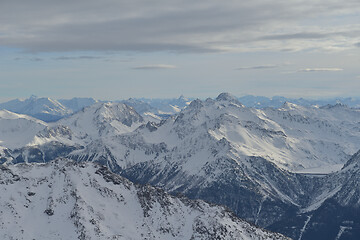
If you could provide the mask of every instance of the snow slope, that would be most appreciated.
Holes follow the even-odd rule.
[[[30,98],[26,99],[17,99],[6,102],[0,104],[0,109],[4,109],[21,114],[26,114],[45,121],[54,121],[72,113],[72,111],[68,109],[56,100],[49,98],[39,98],[35,96],[31,96]]]
[[[5,110],[0,110],[0,146],[13,149],[23,146],[30,142],[37,133],[42,130],[46,128],[47,124],[40,120],[30,117],[26,115],[18,114]]]
[[[126,179],[110,172],[107,168],[89,163],[78,164],[66,159],[59,159],[45,164],[20,164],[7,167],[0,166],[0,188],[2,193],[0,197],[0,238],[5,240],[10,239],[90,239],[224,239],[287,239],[286,237],[260,229],[236,217],[222,207],[210,205],[202,201],[192,201],[185,198],[172,197],[161,190],[152,187],[135,185]]]
[[[86,108],[67,118],[62,119],[52,125],[56,126],[60,124],[61,125],[68,126],[78,138],[85,139],[88,141],[97,139],[103,136],[112,136],[130,132],[134,130],[145,122],[142,117],[130,107],[121,103],[97,103]]]
[[[232,153],[241,156],[255,156],[264,158],[271,162],[275,163],[278,167],[292,171],[296,171],[311,168],[328,167],[345,163],[350,156],[355,153],[360,145],[360,128],[359,124],[360,114],[360,109],[350,109],[344,106],[336,106],[332,108],[307,108],[288,103],[278,110],[270,108],[262,110],[244,107],[235,97],[224,94],[219,96],[217,100],[207,99],[206,101],[194,100],[188,107],[175,117],[169,119],[158,127],[156,131],[140,130],[137,134],[145,143],[152,144],[165,143],[169,149],[179,146],[187,146],[191,139],[202,141],[208,140],[214,142],[224,139],[230,143]],[[202,135],[207,135],[205,139]]]
[[[74,113],[75,113],[81,110],[86,107],[90,106],[98,102],[98,101],[92,98],[82,98],[74,97],[76,98],[68,99],[59,99],[58,102],[59,102],[64,106],[69,109]]]
[[[21,114],[25,114],[39,119],[48,122],[53,122],[78,111],[85,107],[89,106],[97,102],[97,101],[91,98],[83,98],[63,99],[57,100],[49,98],[31,96],[30,98],[24,99],[16,99],[6,102],[0,104],[0,109],[5,109],[9,111]]]
[[[144,123],[144,119],[130,107],[124,104],[118,103],[97,103],[78,112],[70,116],[53,123],[46,123],[28,116],[17,114],[4,110],[0,110],[0,147],[7,149],[6,160],[7,163],[13,162],[14,163],[33,161],[38,162],[45,162],[60,156],[66,156],[71,152],[80,148],[83,148],[94,141],[97,141],[104,137],[117,136],[132,131]],[[4,150],[2,155],[5,156]],[[3,157],[2,162],[5,161]]]

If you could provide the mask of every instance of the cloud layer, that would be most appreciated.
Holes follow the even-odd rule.
[[[102,59],[102,57],[98,56],[70,56],[72,57],[65,56],[62,56],[54,58],[54,60],[64,60],[62,61],[71,60],[87,60]]]
[[[274,65],[270,64],[268,65],[263,65],[253,66],[241,67],[235,69],[237,70],[255,70],[270,69],[279,67],[279,65]]]
[[[354,20],[360,11],[360,2],[356,0],[301,0],[289,1],[275,0],[270,2],[265,0],[243,1],[219,1],[215,0],[203,1],[178,0],[168,1],[163,0],[145,1],[135,0],[131,1],[119,0],[56,1],[34,0],[23,1],[3,0],[1,4],[0,12],[2,23],[0,27],[0,45],[19,48],[34,52],[93,51],[164,51],[187,52],[280,50],[289,49],[294,51],[306,49],[345,49],[354,48],[359,41],[360,24]],[[322,21],[317,21],[320,15]]]
[[[134,67],[133,69],[138,70],[147,70],[164,69],[173,69],[178,68],[174,65],[162,64],[153,64],[151,65],[146,65]]]
[[[330,72],[343,71],[343,69],[339,68],[305,68],[303,69],[299,69],[298,72]]]

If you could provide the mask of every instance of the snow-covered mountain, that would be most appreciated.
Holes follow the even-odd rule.
[[[109,102],[107,101],[99,101],[92,98],[80,98],[76,97],[71,99],[62,99],[40,98],[32,95],[29,99],[16,99],[4,103],[0,103],[0,109],[4,109],[21,114],[26,114],[47,122],[52,122],[81,110],[82,108],[90,106],[98,102]],[[124,103],[134,108],[138,113],[144,117],[149,116],[149,120],[158,121],[161,119],[165,119],[174,114],[178,113],[190,104],[193,98],[185,98],[183,95],[178,98],[162,99],[136,98],[130,98],[126,100],[110,101],[111,102],[119,102]],[[315,106],[321,106],[341,104],[351,107],[360,108],[360,98],[340,98],[322,99],[318,100],[299,98],[300,99],[281,97],[283,96],[275,96],[271,98],[259,96],[246,95],[248,96],[239,97],[238,100],[247,107],[262,109],[271,107],[272,108],[281,108],[284,103],[290,102],[300,106],[308,107]]]
[[[28,144],[38,132],[46,128],[47,124],[44,122],[35,118],[25,115],[21,114],[17,114],[6,110],[0,110],[0,146],[13,149]]]
[[[45,162],[53,159],[57,157],[66,156],[75,150],[81,149],[88,145],[94,145],[94,142],[99,141],[103,138],[108,138],[130,132],[145,123],[142,117],[130,107],[121,103],[97,103],[78,112],[68,117],[53,123],[46,123],[30,117],[13,113],[3,110],[0,119],[1,123],[0,128],[1,133],[0,137],[1,141],[0,145],[8,151],[12,157],[6,156],[7,162],[19,163],[22,162]]]
[[[80,98],[74,97],[76,98],[68,99],[59,99],[58,101],[64,106],[69,109],[74,113],[75,113],[81,110],[86,107],[90,106],[98,102],[98,101],[92,98]]]
[[[15,113],[24,114],[37,118],[46,122],[53,122],[78,111],[85,107],[93,104],[98,101],[91,98],[75,98],[68,100],[63,99],[58,101],[54,99],[48,98],[40,98],[33,95],[27,99],[17,99],[9,101],[4,103],[0,103],[0,109],[4,109]]]
[[[69,117],[64,118],[53,124],[53,126],[60,125],[68,126],[78,138],[85,139],[89,139],[88,141],[97,139],[103,136],[112,136],[133,131],[142,124],[144,124],[144,119],[132,108],[125,104],[119,103],[112,103],[97,103],[86,108],[85,108]]]
[[[188,99],[181,95],[179,98],[169,99],[153,99],[139,98],[141,99],[129,98],[131,99],[120,101],[128,105],[133,107],[135,110],[141,114],[148,112],[152,113],[165,118],[169,117],[171,115],[178,113],[190,104],[190,102],[194,99]]]
[[[138,99],[132,98],[128,98],[130,99],[120,101],[125,104],[134,108],[134,110],[140,114],[142,114],[150,112],[150,113],[159,114],[159,110],[156,108],[152,106],[148,103],[144,101]]]
[[[346,106],[338,105],[332,107],[320,108],[311,107],[307,108],[288,103],[284,104],[282,108],[278,109],[269,108],[262,110],[244,107],[236,98],[227,94],[222,94],[215,100],[209,98],[205,101],[195,100],[184,110],[179,114],[150,129],[145,127],[133,133],[131,139],[140,139],[139,146],[143,143],[150,144],[158,144],[165,143],[168,150],[200,153],[194,150],[194,142],[201,142],[202,146],[209,146],[221,140],[229,143],[230,150],[226,152],[240,158],[252,156],[261,157],[275,164],[281,168],[293,171],[326,166],[344,164],[351,155],[355,153],[360,145],[360,128],[358,120],[360,116],[360,110],[347,108]],[[204,159],[205,157],[196,156],[197,159]],[[186,158],[190,163],[196,162]]]
[[[20,164],[7,167],[0,165],[0,188],[2,193],[0,197],[0,238],[5,240],[10,239],[106,239],[230,239],[288,239],[284,236],[263,230],[237,218],[231,213],[222,207],[211,205],[202,201],[192,201],[183,197],[179,198],[167,194],[162,190],[148,186],[135,185],[126,179],[112,173],[105,167],[88,163],[76,163],[66,159],[59,159],[45,164]]]
[[[194,100],[179,113],[159,122],[148,122],[133,109],[122,103],[97,103],[57,122],[46,124],[38,133],[34,133],[15,149],[3,147],[0,151],[0,159],[7,164],[23,162],[47,162],[57,157],[67,157],[77,161],[92,161],[100,163],[135,182],[152,184],[172,193],[180,193],[195,199],[203,199],[210,202],[225,205],[239,216],[262,226],[282,232],[296,239],[305,234],[302,230],[309,214],[320,210],[337,194],[342,194],[340,203],[345,203],[348,196],[355,196],[349,203],[357,209],[356,196],[339,191],[347,182],[351,183],[347,189],[352,192],[351,186],[356,187],[357,178],[350,179],[356,165],[345,162],[360,148],[360,110],[349,108],[340,104],[321,107],[304,107],[287,102],[277,109],[272,108],[260,109],[248,108],[241,104],[236,97],[223,92],[216,99]],[[325,175],[330,172],[318,171],[321,167],[337,172]],[[307,239],[317,239],[308,232]],[[344,226],[337,222],[334,227]],[[290,219],[297,223],[292,225]]]
[[[31,96],[30,98],[26,99],[17,99],[6,102],[0,104],[0,109],[5,109],[16,113],[29,115],[42,120],[47,121],[54,121],[59,119],[64,116],[71,114],[72,112],[56,100],[49,98],[39,98],[35,96]]]
[[[99,101],[92,98],[80,98],[76,97],[71,99],[59,99],[57,100],[49,98],[39,97],[33,95],[29,98],[25,99],[17,99],[2,103],[0,103],[0,110],[2,109],[21,114],[25,114],[37,118],[46,122],[53,122],[82,110],[84,108],[97,103],[115,102],[120,102],[132,107],[141,115],[145,118],[149,120],[158,122],[162,119],[179,112],[187,106],[192,101],[182,96],[172,99],[150,99],[140,98],[142,99],[131,98],[127,100],[113,101]]]

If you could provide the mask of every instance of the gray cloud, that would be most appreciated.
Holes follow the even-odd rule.
[[[235,69],[237,70],[255,70],[270,69],[279,67],[279,65],[257,65],[259,66],[255,66],[241,67]]]
[[[359,42],[355,44],[355,46],[360,47],[360,42]]]
[[[178,0],[168,1],[163,0],[145,1],[134,0],[130,2],[122,0],[101,2],[96,0],[80,1],[57,1],[29,0],[25,2],[2,0],[0,14],[2,18],[2,23],[0,27],[0,46],[16,47],[27,51],[40,52],[87,51],[166,51],[189,52],[230,51],[247,51],[281,49],[302,49],[307,48],[308,44],[295,42],[282,46],[278,44],[268,43],[265,47],[261,41],[272,40],[292,40],[301,39],[305,41],[315,39],[327,39],[312,47],[319,48],[340,43],[353,47],[356,35],[342,34],[343,38],[337,39],[342,29],[350,29],[346,32],[359,31],[360,26],[356,23],[336,26],[317,24],[314,20],[311,25],[301,23],[306,19],[310,21],[320,15],[331,20],[335,17],[358,12],[360,8],[360,3],[356,1],[337,1],[315,0],[289,1],[275,0],[270,3],[264,0],[244,1],[219,1],[215,0],[203,1]],[[317,29],[326,29],[325,33],[318,33]],[[294,34],[294,28],[299,32]],[[275,32],[282,32],[276,36]]]
[[[356,38],[360,33],[360,26],[358,26],[358,29],[352,29],[344,31],[344,29],[331,29],[327,31],[322,30],[324,29],[319,29],[315,32],[299,32],[295,33],[279,34],[266,35],[259,38],[258,40],[308,40],[325,39],[329,39],[339,37],[343,37]]]
[[[71,57],[62,56],[54,58],[54,60],[90,60],[99,59],[103,59],[103,57],[97,56],[73,56]]]
[[[272,35],[264,36],[258,39],[261,40],[282,40],[301,39],[320,39],[329,37],[330,36],[334,34],[332,33],[323,33],[307,32],[304,32],[300,33],[286,34]]]
[[[174,65],[162,64],[154,64],[152,65],[145,65],[132,68],[132,69],[139,70],[147,70],[164,69],[173,69],[178,68]]]
[[[17,57],[13,59],[17,61],[22,60],[26,60],[28,61],[39,62],[44,60],[41,58],[36,57],[30,58]]]
[[[300,69],[296,72],[330,72],[339,71],[343,71],[343,69],[341,68],[303,68],[305,69]]]

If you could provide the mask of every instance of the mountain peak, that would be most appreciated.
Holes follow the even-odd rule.
[[[137,113],[134,109],[127,105],[122,103],[98,102],[68,117],[64,118],[59,121],[60,124],[70,127],[74,134],[83,138],[90,137],[90,139],[96,139],[102,136],[125,133],[130,132],[144,123],[143,117]]]
[[[339,103],[339,102],[335,104],[328,104],[324,106],[320,107],[323,109],[342,109],[342,108],[346,109],[347,107],[347,105],[342,103]]]
[[[239,103],[238,99],[233,95],[229,93],[225,92],[221,93],[220,93],[216,99],[218,101],[229,101]]]
[[[107,121],[113,120],[128,119],[133,119],[133,120],[142,122],[143,120],[141,116],[130,106],[127,105],[123,103],[118,103],[107,102],[103,103],[98,103],[93,105],[87,108],[91,111],[90,112],[94,111],[95,115],[95,116],[99,117],[104,120],[107,119]],[[131,123],[127,123],[126,125],[130,124],[131,126]]]
[[[200,99],[196,99],[190,102],[192,103],[189,104],[189,108],[195,108],[197,109],[203,107],[203,103]]]
[[[296,104],[286,101],[285,101],[281,108],[283,108],[289,110],[293,110],[298,108],[300,107]]]
[[[188,101],[188,99],[183,96],[185,95],[179,95],[181,96],[177,99],[179,100]]]

